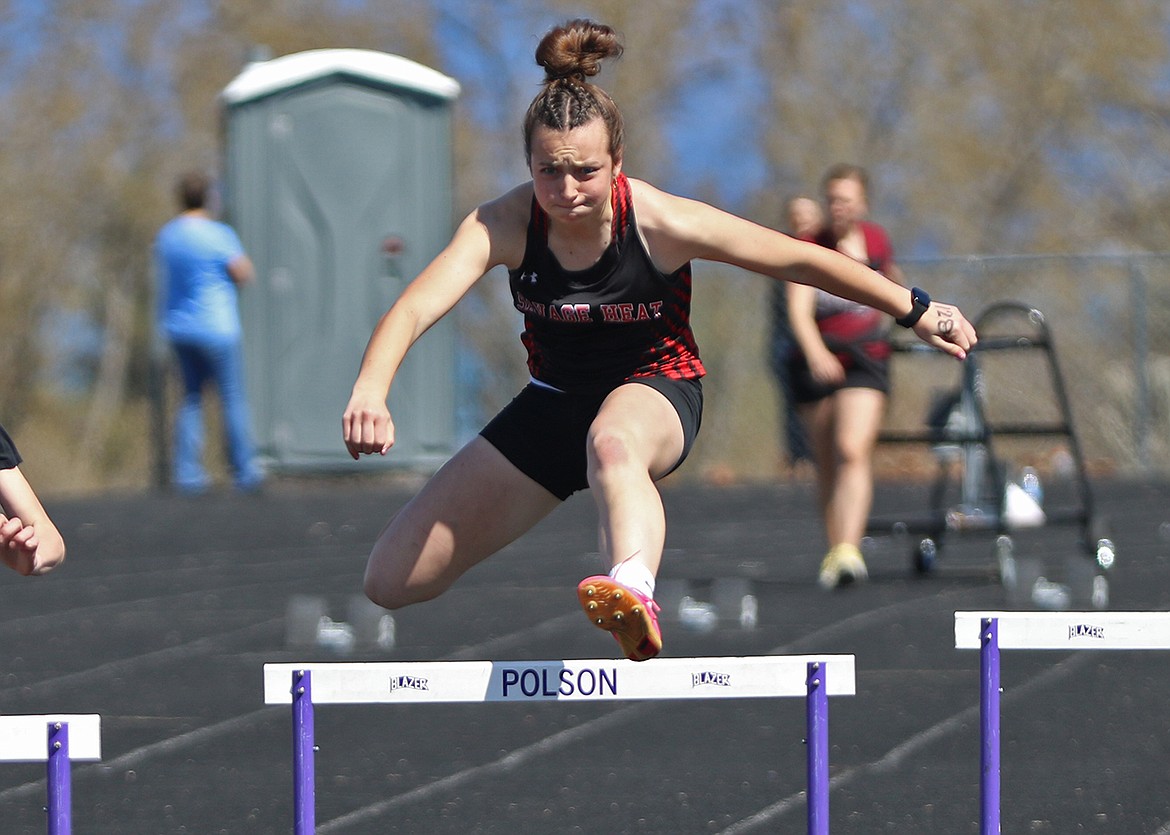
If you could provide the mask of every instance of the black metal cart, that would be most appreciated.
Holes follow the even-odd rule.
[[[1055,608],[1080,600],[1097,609],[1109,606],[1108,571],[1115,561],[1115,550],[1104,521],[1096,511],[1082,449],[1073,426],[1069,400],[1047,322],[1041,311],[1016,301],[992,304],[974,321],[981,339],[963,364],[959,386],[933,405],[922,431],[883,430],[878,443],[930,445],[938,464],[938,474],[930,488],[927,512],[910,517],[871,517],[866,525],[868,534],[909,534],[912,538],[912,564],[917,573],[928,574],[933,571],[947,540],[953,536],[984,535],[992,539],[992,555],[1001,580],[1010,596]],[[1004,352],[1038,352],[1048,380],[1035,382],[1055,399],[1052,419],[1000,420],[988,414],[993,395],[983,367],[990,354]],[[1067,488],[1057,501],[1041,503],[1034,471],[1014,480],[1006,464],[996,454],[997,441],[1006,438],[1061,438],[1067,446]],[[1064,584],[1050,584],[1017,547],[1017,535],[1027,528],[1068,525],[1076,530],[1075,557],[1066,562]],[[895,356],[920,356],[934,351],[923,343],[896,343]],[[1062,595],[1043,594],[1064,589]]]

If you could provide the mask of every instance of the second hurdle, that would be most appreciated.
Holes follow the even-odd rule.
[[[956,612],[954,625],[956,649],[980,649],[981,777],[981,835],[1000,833],[1000,650],[1170,650],[1170,612]]]
[[[292,704],[295,835],[309,835],[315,831],[315,795],[313,707],[318,704],[362,704],[611,700],[646,700],[797,697],[806,698],[808,829],[810,835],[828,834],[828,696],[855,695],[855,668],[853,655],[661,658],[641,663],[624,660],[490,661],[376,663],[266,664],[264,668],[265,704]]]

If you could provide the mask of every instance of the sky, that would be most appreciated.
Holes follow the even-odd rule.
[[[752,139],[750,130],[767,93],[758,74],[731,49],[715,64],[709,63],[693,67],[693,78],[686,79],[674,101],[665,102],[662,111],[666,116],[664,136],[677,138],[672,152],[697,162],[673,167],[668,187],[686,195],[706,189],[721,203],[733,205],[741,203],[766,174],[767,165],[759,142]],[[515,18],[516,26],[501,27],[504,39],[495,54],[488,54],[474,36],[474,19],[464,0],[436,0],[441,13],[437,35],[444,70],[465,85],[461,103],[482,124],[517,133],[522,109],[535,93],[543,75],[533,59],[534,48],[542,34],[564,19],[564,13],[546,13],[543,18],[530,17],[530,3],[498,0],[489,7],[492,18]],[[701,6],[699,17],[691,23],[696,38],[717,27],[729,28],[737,34],[728,43],[748,44],[760,27],[753,24],[751,8],[735,0],[710,0]],[[505,65],[517,80],[511,95],[499,95],[500,67]],[[512,185],[516,168],[504,167],[500,187]],[[517,160],[521,162],[517,141]]]

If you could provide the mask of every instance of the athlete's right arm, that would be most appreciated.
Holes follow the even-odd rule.
[[[815,318],[816,298],[816,288],[794,282],[789,282],[786,287],[788,303],[788,313],[793,336],[806,361],[813,379],[824,386],[844,383],[844,368],[836,357],[827,347],[818,329]]]
[[[343,417],[343,437],[349,454],[356,460],[363,453],[386,454],[394,442],[394,428],[386,402],[394,376],[408,350],[429,328],[450,311],[474,284],[494,266],[514,262],[517,240],[522,254],[526,222],[517,208],[525,201],[518,188],[499,199],[479,207],[462,221],[450,242],[408,286],[377,324],[365,350],[358,375]]]

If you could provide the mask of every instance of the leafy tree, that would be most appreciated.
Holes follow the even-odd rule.
[[[606,21],[624,33],[628,53],[599,79],[621,103],[629,122],[627,170],[676,191],[706,198],[769,224],[777,222],[785,195],[814,189],[826,166],[845,159],[866,165],[875,176],[874,213],[890,230],[902,256],[1164,250],[1170,221],[1170,135],[1166,103],[1170,8],[1158,0],[1113,0],[1104,14],[1097,0],[1014,4],[1009,15],[997,0],[833,0],[779,3],[774,0],[505,0],[487,5],[445,0],[314,2],[303,0],[50,0],[40,4],[5,2],[0,5],[0,102],[9,116],[0,125],[0,185],[9,199],[0,221],[0,366],[4,420],[71,474],[70,481],[141,483],[147,438],[145,401],[151,340],[150,246],[155,230],[172,214],[171,184],[177,172],[193,165],[217,169],[222,135],[217,94],[263,46],[274,56],[319,47],[362,47],[400,54],[457,76],[466,92],[456,106],[456,214],[526,177],[519,145],[519,119],[541,78],[532,53],[544,30],[567,17],[587,15]],[[765,416],[764,366],[741,361],[761,354],[763,282],[735,274],[706,280],[699,274],[696,318],[719,393],[710,421],[741,413]],[[92,389],[78,396],[43,384],[55,357],[41,346],[53,311],[79,310],[99,325],[105,338]],[[490,374],[508,380],[523,370],[504,281],[488,280],[460,313],[476,323],[474,344]],[[1170,306],[1157,284],[1152,310]],[[747,434],[730,416],[725,435]],[[1154,321],[1152,347],[1165,331]],[[49,334],[50,349],[69,334]]]

